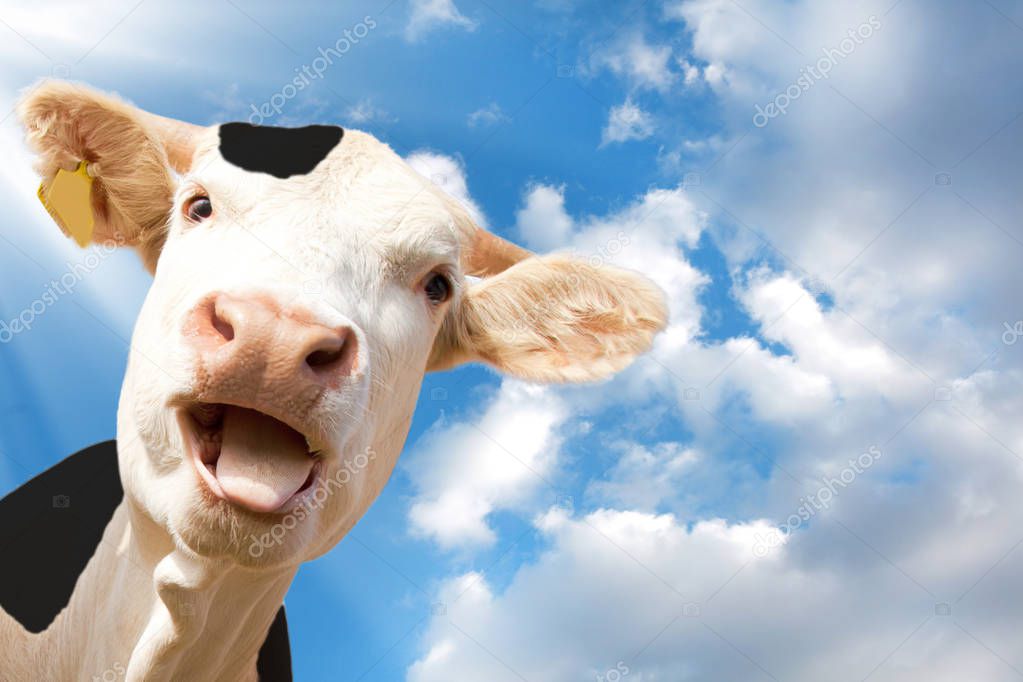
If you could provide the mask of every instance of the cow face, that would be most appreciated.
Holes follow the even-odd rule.
[[[92,193],[96,240],[124,242],[136,248],[155,277],[134,331],[118,416],[120,470],[128,502],[191,552],[256,567],[291,566],[328,550],[351,528],[383,488],[402,449],[424,372],[479,360],[512,375],[536,381],[576,381],[600,378],[626,365],[665,323],[663,295],[638,274],[563,257],[536,257],[479,229],[461,208],[370,135],[327,125],[288,130],[233,124],[202,128],[157,117],[85,88],[64,83],[42,83],[23,100],[19,112],[39,157],[44,184],[59,170],[87,161],[95,178]]]

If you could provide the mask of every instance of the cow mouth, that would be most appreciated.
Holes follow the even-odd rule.
[[[297,505],[312,488],[323,464],[317,452],[310,452],[305,436],[278,419],[256,410],[228,404],[196,403],[178,410],[179,420],[192,461],[201,479],[215,496],[256,513],[284,512]]]

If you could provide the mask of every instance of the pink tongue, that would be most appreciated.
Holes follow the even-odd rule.
[[[216,477],[227,497],[233,502],[258,512],[268,512],[276,510],[301,488],[309,476],[314,460],[308,453],[306,440],[297,432],[271,417],[252,410],[232,406],[226,408],[223,420],[221,452],[216,465]]]

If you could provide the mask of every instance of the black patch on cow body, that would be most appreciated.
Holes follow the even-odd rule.
[[[344,131],[342,127],[329,125],[313,125],[296,128],[268,126],[258,126],[241,122],[221,124],[219,129],[220,151],[225,160],[248,171],[263,172],[282,179],[311,172],[342,139]]]
[[[95,553],[104,532],[123,496],[119,472],[116,442],[111,440],[94,445],[71,456],[32,479],[0,500],[0,554],[3,570],[0,586],[0,607],[32,634],[44,631],[69,602],[78,579]],[[292,682],[290,647],[284,605],[278,611],[258,654],[257,667],[260,682]],[[8,676],[0,669],[0,679],[7,680]],[[100,632],[96,636],[106,636],[111,633]]]

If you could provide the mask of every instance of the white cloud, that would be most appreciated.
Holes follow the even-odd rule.
[[[478,205],[470,195],[464,166],[459,159],[427,150],[415,150],[404,159],[420,174],[431,181],[457,200],[465,207],[476,222],[482,227],[486,227],[486,219]]]
[[[547,389],[505,380],[494,399],[481,415],[468,421],[437,425],[415,445],[414,453],[407,467],[417,493],[408,512],[413,533],[430,538],[446,549],[489,545],[496,539],[488,523],[487,516],[498,509],[516,508],[537,491],[547,487],[547,478],[556,461],[559,444],[558,430],[567,415],[563,402]]]
[[[789,274],[773,275],[763,268],[750,272],[748,285],[738,292],[739,298],[764,329],[763,334],[766,339],[780,342],[792,349],[803,369],[828,375],[845,396],[870,396],[903,399],[917,394],[922,377],[909,365],[891,352],[877,337],[837,310],[824,312],[813,296]]]
[[[573,222],[565,210],[564,187],[556,187],[545,185],[534,185],[525,195],[525,205],[516,213],[516,223],[518,231],[528,246],[539,251],[547,251],[564,246],[569,240],[573,227]]]
[[[804,367],[797,357],[776,354],[756,338],[737,337],[705,345],[692,343],[691,335],[670,328],[657,342],[656,355],[660,362],[645,367],[647,391],[651,381],[659,382],[661,390],[676,397],[686,423],[696,429],[696,443],[709,451],[719,451],[721,444],[702,440],[715,438],[722,427],[711,415],[737,405],[747,405],[755,424],[761,425],[765,423],[792,428],[833,413],[837,397],[831,378],[827,374]],[[699,392],[695,400],[686,397],[685,388],[693,388]],[[673,369],[671,374],[664,372],[664,366]],[[685,377],[685,384],[678,380]]]
[[[493,126],[498,123],[507,122],[511,120],[496,102],[493,102],[488,105],[470,113],[467,118],[467,123],[470,128]]]
[[[51,3],[35,6],[4,3],[3,13],[9,39],[4,41],[0,51],[16,57],[24,68],[33,70],[33,77],[48,75],[67,78],[76,76],[69,70],[79,68],[79,60],[86,56],[91,61],[108,57],[128,58],[152,64],[156,62],[168,63],[168,55],[155,46],[161,39],[180,34],[188,26],[189,14],[169,7],[146,8],[155,30],[144,35],[139,31],[113,32],[110,27],[134,13],[131,5],[109,5],[102,7],[88,7],[70,0],[56,0]],[[45,63],[45,72],[39,71]]]
[[[424,638],[424,654],[408,671],[409,682],[534,679],[561,681],[599,678],[611,669],[630,670],[622,679],[652,680],[669,679],[746,679],[751,665],[702,626],[703,618],[747,647],[746,633],[757,619],[744,604],[742,612],[722,614],[704,601],[750,560],[754,534],[769,531],[765,523],[731,527],[720,521],[702,522],[688,531],[673,516],[603,510],[575,520],[556,510],[538,517],[536,525],[552,544],[532,565],[522,568],[502,594],[495,593],[483,574],[469,573],[452,579],[440,589],[438,600],[445,605],[446,616],[433,618]],[[763,584],[778,580],[766,594],[750,588],[748,579],[739,581],[745,594],[767,609],[800,591],[804,596],[823,589],[787,578],[774,561],[764,561],[747,570]],[[722,600],[734,609],[735,599]]]
[[[613,468],[608,471],[603,479],[591,482],[586,493],[617,508],[647,511],[654,511],[663,503],[674,501],[681,487],[681,480],[699,459],[697,452],[676,442],[661,442],[649,448],[639,443],[622,444],[623,453]]]
[[[797,680],[834,679],[838,670],[852,679],[911,682],[968,678],[1011,681],[1023,640],[1009,609],[1000,608],[996,586],[1011,584],[1013,572],[1001,571],[990,594],[951,605],[957,622],[935,613],[942,596],[933,597],[834,524],[820,522],[759,558],[753,550],[772,529],[764,520],[731,525],[715,518],[688,526],[675,516],[603,509],[575,519],[555,508],[534,521],[550,545],[535,561],[521,567],[504,590],[496,591],[485,575],[474,571],[454,577],[441,587],[436,599],[446,607],[444,615],[435,615],[422,639],[422,656],[408,668],[409,682],[540,679],[556,682],[595,678],[614,668],[630,670],[626,680],[696,679],[743,680],[758,677]],[[977,556],[957,551],[959,575],[979,575],[999,557],[996,551]],[[948,551],[941,535],[926,540],[931,551]],[[975,578],[954,586],[954,596],[966,591]]]
[[[596,52],[590,61],[595,69],[605,68],[617,75],[626,79],[632,88],[655,90],[661,92],[667,91],[676,81],[677,74],[671,70],[672,48],[668,45],[650,45],[641,33],[634,33],[626,38]]]
[[[1004,228],[1013,223],[1014,210],[1008,186],[1020,178],[1020,169],[1000,151],[1019,144],[1021,128],[1005,126],[1023,106],[1020,93],[1008,93],[989,72],[990,59],[1004,59],[997,44],[977,38],[979,30],[1007,36],[1017,30],[990,15],[957,8],[953,20],[939,21],[915,5],[902,3],[888,15],[883,1],[850,6],[842,3],[736,3],[693,0],[671,4],[692,35],[694,60],[720,66],[725,75],[716,100],[722,111],[727,153],[708,151],[707,159],[721,158],[705,181],[702,205],[735,230],[720,240],[732,266],[768,257],[802,278],[815,277],[828,285],[841,314],[848,313],[850,323],[873,333],[931,376],[969,372],[990,350],[993,329],[1019,318],[1010,303],[1018,286],[1013,263],[1021,246]],[[873,17],[879,26],[833,69],[831,76],[791,103],[788,113],[749,133],[755,107],[771,101],[800,75],[800,71]],[[955,50],[954,72],[937,79],[930,55]],[[936,184],[940,173],[961,162],[947,185]],[[1007,71],[1023,65],[1019,54],[1002,61]],[[764,24],[801,49],[803,56],[786,47]],[[912,24],[917,38],[908,47],[904,37]],[[951,97],[945,85],[956,81],[959,95]],[[972,182],[977,173],[998,181]]]
[[[365,98],[346,108],[344,115],[346,120],[357,125],[362,125],[374,122],[392,121],[388,112],[377,106],[373,103],[371,99]]]
[[[632,140],[642,140],[651,136],[654,131],[654,125],[651,115],[643,110],[632,101],[627,99],[623,104],[611,108],[607,124],[602,133],[601,145],[624,142]]]
[[[687,60],[683,58],[678,58],[678,64],[682,72],[685,86],[692,86],[697,84],[700,78],[700,70],[698,66],[691,63]]]
[[[410,17],[405,29],[405,38],[412,42],[419,40],[428,32],[447,26],[472,31],[477,27],[477,23],[460,12],[453,0],[410,0]]]
[[[707,65],[704,70],[704,77],[708,84],[714,87],[719,87],[726,83],[727,75],[727,71],[721,63],[714,62]]]
[[[740,7],[726,0],[673,0],[665,3],[664,10],[666,18],[684,21],[693,36],[694,53],[706,59],[736,59],[750,54],[751,46],[759,45],[772,38],[751,14],[765,22],[777,16],[778,11],[764,2],[748,3]],[[745,13],[743,7],[749,8]]]

